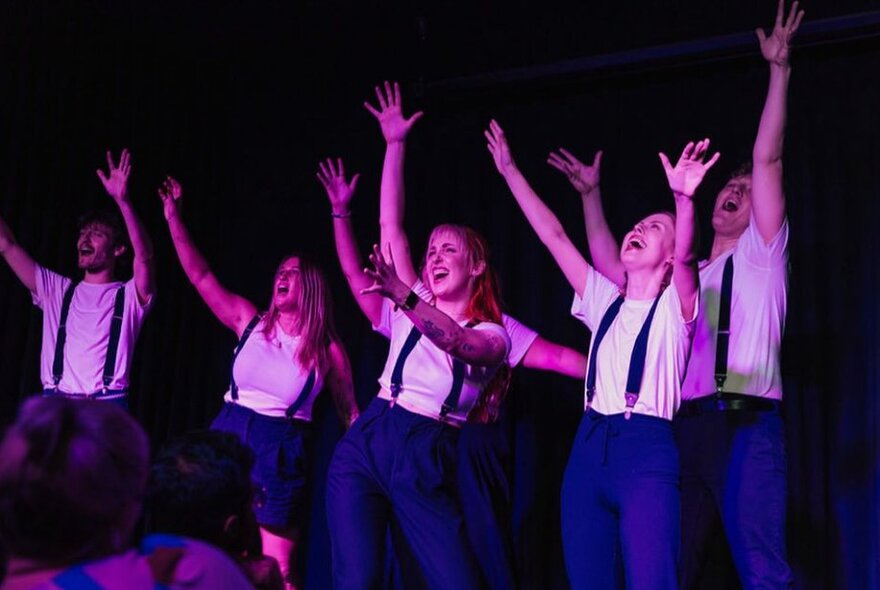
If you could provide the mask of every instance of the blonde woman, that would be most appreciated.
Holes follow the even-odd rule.
[[[298,530],[299,512],[304,500],[307,453],[304,449],[312,416],[312,406],[324,383],[328,385],[341,418],[348,427],[358,414],[353,392],[350,363],[334,329],[328,287],[320,269],[306,257],[294,253],[283,259],[276,272],[268,311],[261,313],[252,302],[226,289],[218,280],[193,242],[180,214],[182,191],[179,183],[169,177],[159,190],[174,246],[186,275],[216,317],[240,338],[234,352],[229,391],[225,395],[225,405],[212,424],[211,428],[237,434],[256,454],[253,478],[261,501],[255,508],[265,553],[278,559],[289,588],[298,587],[292,566]]]

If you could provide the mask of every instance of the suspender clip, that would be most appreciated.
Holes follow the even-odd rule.
[[[626,401],[625,418],[626,420],[630,420],[632,413],[634,407],[640,394],[636,393],[626,392],[624,396]]]

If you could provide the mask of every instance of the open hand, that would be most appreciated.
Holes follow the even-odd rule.
[[[361,290],[362,294],[376,293],[390,299],[396,303],[406,298],[410,289],[400,280],[397,274],[390,248],[388,250],[388,255],[387,259],[382,253],[378,245],[373,244],[373,251],[369,256],[369,260],[374,269],[364,268],[364,274],[373,282],[370,286]]]
[[[125,201],[127,197],[127,183],[131,168],[130,163],[130,155],[127,149],[123,149],[121,153],[118,167],[114,164],[112,155],[109,149],[106,153],[109,175],[105,175],[102,169],[98,169],[96,172],[104,187],[108,194],[118,203]]]
[[[756,33],[759,40],[762,55],[769,63],[781,66],[787,66],[789,61],[790,43],[798,28],[804,15],[804,10],[798,11],[798,0],[796,0],[792,5],[788,16],[783,23],[785,0],[779,0],[775,24],[768,37],[761,28],[756,29]]]
[[[565,149],[561,147],[558,152],[551,152],[546,160],[548,164],[565,174],[574,188],[582,195],[587,195],[598,187],[600,179],[600,165],[603,152],[600,150],[596,152],[592,165],[586,165]]]
[[[385,80],[384,87],[376,86],[375,91],[379,105],[379,110],[368,102],[364,102],[364,106],[379,122],[383,135],[387,143],[404,142],[414,123],[423,116],[423,111],[415,112],[408,120],[403,115],[401,94],[399,85],[396,81],[392,84]]]
[[[516,169],[516,165],[513,160],[506,137],[503,130],[495,119],[492,119],[488,130],[484,131],[484,135],[487,140],[487,148],[492,155],[497,169],[503,175]]]
[[[327,193],[334,214],[343,215],[348,215],[351,201],[359,178],[359,174],[354,174],[350,182],[346,182],[343,159],[337,158],[335,164],[333,158],[328,158],[323,162],[319,163],[319,171],[316,175]]]
[[[691,198],[702,181],[706,173],[719,159],[720,153],[716,152],[708,162],[704,161],[710,142],[707,138],[696,143],[690,142],[686,145],[676,165],[672,166],[667,156],[663,153],[658,154],[666,174],[670,188],[675,195]]]
[[[166,220],[170,220],[179,214],[182,206],[182,187],[174,178],[167,176],[165,180],[157,192],[163,203],[163,210]]]

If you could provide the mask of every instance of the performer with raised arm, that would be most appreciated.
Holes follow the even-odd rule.
[[[41,354],[41,379],[44,395],[61,395],[78,399],[91,398],[113,401],[127,407],[130,369],[136,341],[144,319],[151,306],[155,288],[152,244],[132,205],[127,188],[131,168],[129,152],[123,148],[118,166],[114,164],[111,152],[107,151],[108,175],[98,169],[97,174],[109,196],[115,201],[122,219],[113,211],[93,211],[79,218],[78,267],[83,273],[82,279],[73,280],[51,271],[35,262],[16,240],[5,222],[0,218],[0,252],[18,278],[31,292],[34,303],[43,310],[43,334]],[[129,238],[133,257],[133,278],[125,282],[115,280],[120,260],[129,252]]]
[[[380,109],[366,105],[379,121],[386,144],[380,201],[381,250],[376,245],[370,257],[373,268],[360,272],[353,237],[339,249],[343,269],[360,308],[378,330],[391,332],[389,357],[380,380],[380,392],[357,423],[338,444],[328,472],[327,503],[335,588],[377,588],[382,581],[386,529],[391,525],[396,547],[405,542],[415,559],[424,584],[432,588],[479,588],[479,574],[467,541],[454,486],[456,438],[469,417],[489,415],[503,397],[506,384],[504,366],[511,344],[502,324],[497,281],[488,260],[487,242],[472,229],[444,224],[433,229],[426,254],[425,284],[418,278],[402,223],[404,200],[403,169],[406,137],[421,112],[407,119],[403,117],[399,86],[387,83],[376,91]],[[334,225],[348,225],[347,236],[353,236],[348,209],[333,209]]]
[[[786,480],[784,437],[780,407],[782,396],[780,349],[786,310],[788,274],[788,237],[782,171],[782,159],[790,65],[790,43],[804,15],[795,1],[786,17],[780,0],[772,34],[757,30],[761,51],[770,68],[769,87],[754,146],[752,167],[745,166],[734,172],[715,200],[712,219],[714,233],[710,258],[700,263],[701,307],[686,378],[682,387],[682,406],[675,424],[682,464],[682,589],[697,588],[705,564],[708,541],[712,534],[726,534],[743,588],[788,588],[794,579],[787,562],[785,542]],[[598,190],[598,161],[587,167],[569,153],[551,154],[551,164],[566,173],[583,198],[590,250],[596,267],[621,285],[625,276],[603,213]]]
[[[277,558],[289,588],[299,587],[298,573],[293,568],[302,508],[304,504],[308,454],[306,447],[314,400],[326,381],[334,400],[337,411],[347,428],[358,417],[358,409],[354,399],[350,363],[334,328],[329,290],[321,270],[305,256],[293,253],[282,260],[276,272],[268,311],[260,312],[252,302],[226,289],[219,281],[194,243],[181,217],[181,185],[169,177],[159,190],[172,239],[185,274],[216,317],[239,337],[233,356],[229,389],[225,396],[225,405],[210,428],[234,433],[253,449],[256,459],[252,476],[263,501],[256,509],[265,554]]]
[[[511,491],[509,465],[510,446],[499,419],[483,424],[471,422],[464,425],[458,440],[457,489],[469,539],[485,582],[489,588],[508,589],[516,587],[511,530]],[[350,217],[350,205],[359,175],[354,175],[350,181],[346,180],[342,159],[328,159],[319,166],[318,178],[324,187],[331,205],[337,253],[352,291],[357,290],[358,284],[350,278],[361,275],[362,263]],[[555,372],[582,380],[586,369],[586,357],[577,351],[549,341],[511,316],[502,313],[503,324],[511,340],[507,362],[511,368],[521,364],[528,368]],[[397,580],[397,586],[409,589],[417,585],[417,580]],[[385,338],[391,338],[390,326],[383,324],[377,327]],[[399,552],[398,558],[405,561],[409,558],[409,550]],[[423,275],[421,281],[427,285],[428,277]]]
[[[676,214],[658,213],[646,217],[627,234],[621,256],[628,278],[623,289],[590,266],[568,238],[558,219],[534,192],[513,161],[502,128],[493,120],[485,136],[496,165],[533,228],[556,260],[576,293],[571,311],[593,331],[586,381],[586,412],[579,427],[564,478],[562,496],[562,530],[567,571],[572,588],[615,588],[615,553],[619,540],[627,588],[675,588],[680,512],[678,456],[670,423],[679,405],[680,391],[698,308],[698,281],[694,240],[695,226],[693,195],[707,170],[718,160],[718,153],[704,163],[709,141],[688,144],[674,168],[665,155],[659,154],[676,202]]]

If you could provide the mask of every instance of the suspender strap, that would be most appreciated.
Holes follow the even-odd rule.
[[[608,330],[611,324],[618,314],[624,300],[624,296],[619,296],[607,309],[593,338],[587,375],[586,384],[586,390],[588,405],[591,403],[595,394],[596,372],[596,366],[598,349],[601,342]]]
[[[727,377],[730,329],[730,319],[732,292],[732,284],[734,267],[733,260],[733,254],[726,260],[723,271],[717,328],[715,368],[715,377],[717,392],[722,392]]]
[[[449,393],[441,406],[440,416],[441,420],[445,419],[448,414],[457,408],[459,400],[463,387],[466,366],[463,361],[453,357],[452,364],[453,382]],[[472,328],[479,322],[471,321],[466,324],[466,328]]]
[[[125,287],[122,286],[117,289],[115,297],[113,314],[109,339],[102,380],[103,384],[103,391],[108,391],[109,387],[113,380],[115,373],[115,367],[119,343],[121,334],[125,300]]]
[[[243,332],[234,350],[230,370],[230,394],[233,401],[238,400],[238,387],[235,381],[234,374],[234,368],[236,359],[253,331],[259,322],[261,318],[260,314],[256,314],[250,321]]]
[[[654,301],[650,310],[635,341],[630,361],[625,396],[627,412],[627,419],[639,398],[645,368],[648,338],[660,295],[658,294]]]
[[[293,418],[295,414],[309,396],[314,386],[316,379],[316,374],[317,370],[313,369],[310,373],[301,391],[295,401],[288,408],[284,414],[289,418]]]
[[[402,389],[402,374],[405,363],[408,357],[420,339],[423,334],[414,326],[413,326],[399,354],[392,372],[390,390],[391,388],[392,405],[395,401]]]
[[[630,360],[626,388],[624,395],[626,402],[626,417],[628,420],[640,393],[646,360],[648,336],[661,294],[657,295],[647,316],[636,338]],[[624,296],[619,296],[607,309],[594,336],[591,351],[586,383],[588,407],[595,394],[597,352],[600,344],[614,320],[617,316],[624,301]]]
[[[72,300],[78,281],[73,281],[66,290],[63,297],[59,320],[59,325],[56,340],[52,371],[54,388],[57,390],[58,386],[63,375],[64,363],[64,349],[66,338],[66,325]]]

